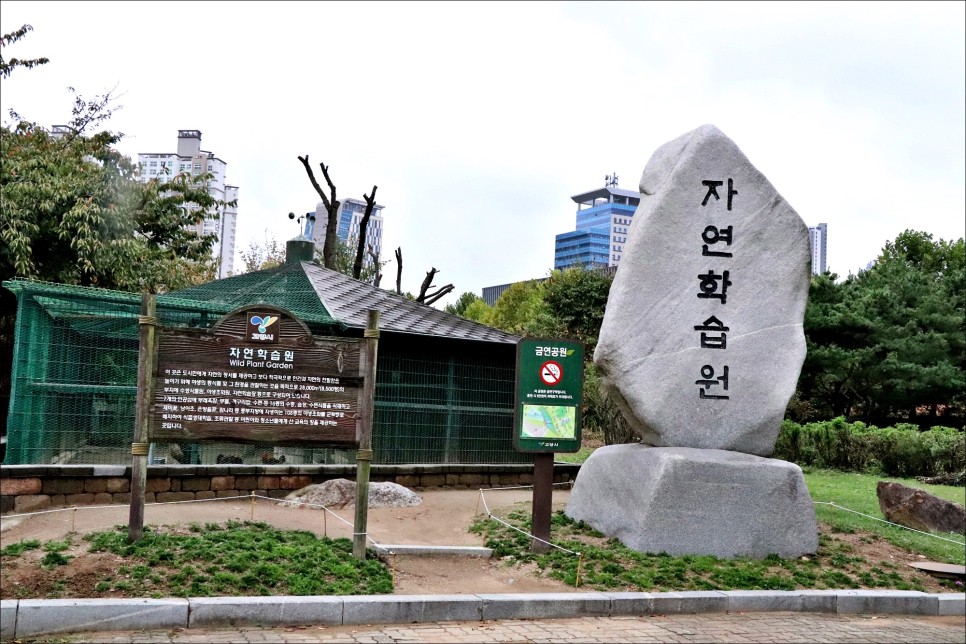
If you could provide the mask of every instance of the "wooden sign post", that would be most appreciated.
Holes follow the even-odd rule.
[[[353,532],[353,557],[365,561],[366,554],[368,495],[371,459],[373,454],[371,447],[377,353],[379,333],[379,311],[369,309],[366,332],[366,371],[364,375],[363,400],[360,411],[361,421],[361,432],[357,454],[357,490]]]
[[[156,354],[156,296],[152,293],[145,293],[142,297],[141,309],[139,319],[140,337],[135,424],[131,453],[132,453],[131,495],[128,538],[129,543],[137,541],[142,537],[144,514],[144,493],[146,485],[146,471],[149,445],[148,438],[149,415],[153,389]]]
[[[142,305],[137,410],[133,455],[131,515],[129,541],[141,538],[148,446],[150,442],[202,443],[207,442],[231,442],[309,447],[358,448],[358,483],[367,489],[362,501],[358,503],[355,533],[361,534],[362,559],[365,555],[366,518],[378,332],[378,312],[370,311],[370,325],[364,338],[315,337],[303,322],[286,310],[267,305],[245,306],[224,316],[210,329],[160,328],[155,337],[154,295],[146,295]]]

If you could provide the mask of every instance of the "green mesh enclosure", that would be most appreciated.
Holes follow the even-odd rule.
[[[141,295],[15,279],[2,284],[17,295],[18,304],[5,464],[129,464],[134,421]],[[384,333],[380,341],[373,439],[374,463],[499,463],[530,462],[528,455],[516,453],[512,446],[514,351],[512,346]],[[165,327],[207,328],[225,314],[244,305],[263,303],[285,308],[303,320],[316,335],[361,336],[360,329],[348,329],[330,316],[298,264],[210,283],[157,297],[157,315]],[[151,444],[150,464],[280,463],[345,463],[355,458],[352,450],[258,446],[225,442],[214,444]]]
[[[515,346],[480,343],[393,337],[386,333],[380,342],[377,378],[373,444],[376,462],[397,464],[414,463],[497,463],[532,462],[532,455],[516,453],[512,445],[515,369]]]

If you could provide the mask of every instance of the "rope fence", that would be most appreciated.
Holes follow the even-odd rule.
[[[962,546],[966,546],[966,542],[962,542],[927,532],[922,531],[866,514],[837,504],[833,501],[825,502],[813,501],[813,505],[825,505],[859,515],[891,526],[900,528],[952,543]]]
[[[583,555],[579,552],[564,547],[538,537],[519,528],[510,524],[491,512],[486,501],[483,488],[480,488],[476,514],[479,514],[479,506],[481,502],[484,508],[487,518],[495,521],[519,533],[529,537],[532,541],[534,540],[547,545],[551,547],[577,557],[577,567],[575,581],[575,587],[579,587]],[[512,486],[497,488],[491,488],[490,491],[499,491],[523,489],[533,489],[532,485],[527,486]],[[561,485],[572,485],[572,481],[571,482],[555,483],[554,486]],[[486,535],[484,535],[484,545],[486,541]]]
[[[324,505],[291,499],[279,499],[253,494],[218,498],[146,503],[146,506],[172,505],[249,499],[251,503],[250,516],[254,521],[255,499],[262,499],[285,507],[323,509],[323,535],[327,537],[327,518],[330,514],[336,519],[352,529],[353,524]],[[577,557],[577,565],[575,586],[579,588],[583,554],[543,539],[509,523],[500,517],[492,513],[486,500],[483,488],[480,488],[475,514],[479,514],[481,503],[487,518],[529,538],[568,554]],[[891,526],[907,530],[961,546],[966,546],[963,542],[905,526],[842,506],[832,501],[813,501],[814,506],[823,505],[855,514]],[[91,505],[51,509],[27,513],[4,515],[3,519],[27,517],[60,512],[72,512],[72,531],[77,510],[103,510],[107,507],[127,508],[127,505],[106,506],[100,505]],[[394,585],[396,572],[396,553],[382,545],[366,533],[366,539],[376,551],[389,555]],[[527,489],[533,489],[532,485],[491,488],[486,491],[493,492]],[[572,486],[572,481],[552,484],[555,486]],[[484,542],[488,539],[485,533]]]

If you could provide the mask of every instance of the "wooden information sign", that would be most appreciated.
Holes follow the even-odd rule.
[[[277,307],[253,305],[229,313],[208,330],[159,328],[156,377],[149,424],[149,439],[158,442],[234,442],[308,446],[358,446],[362,430],[360,416],[364,404],[362,380],[366,372],[364,342],[361,338],[314,338],[306,325],[289,312]]]

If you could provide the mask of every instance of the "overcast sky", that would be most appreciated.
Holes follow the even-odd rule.
[[[108,126],[126,134],[119,149],[135,159],[138,152],[174,152],[179,128],[202,130],[202,147],[227,162],[227,182],[239,186],[238,250],[271,235],[282,242],[300,232],[286,213],[304,214],[319,202],[296,156],[328,164],[341,197],[359,198],[378,184],[377,201],[385,206],[384,259],[403,247],[403,289],[415,292],[429,267],[439,268],[436,284],[454,283],[454,296],[488,286],[547,275],[553,264],[554,235],[575,229],[576,194],[603,186],[605,174],[618,173],[621,187],[636,190],[646,162],[658,146],[707,122],[716,125],[740,147],[809,225],[828,223],[828,268],[842,276],[866,267],[883,245],[908,227],[948,239],[964,236],[966,2],[582,3],[35,2],[1,1],[2,34],[31,23],[35,31],[3,52],[6,59],[47,56],[50,64],[16,72],[2,83],[0,106],[48,126],[69,120],[72,87],[88,98],[116,87],[122,106]],[[395,283],[395,261],[386,266],[383,287]]]

